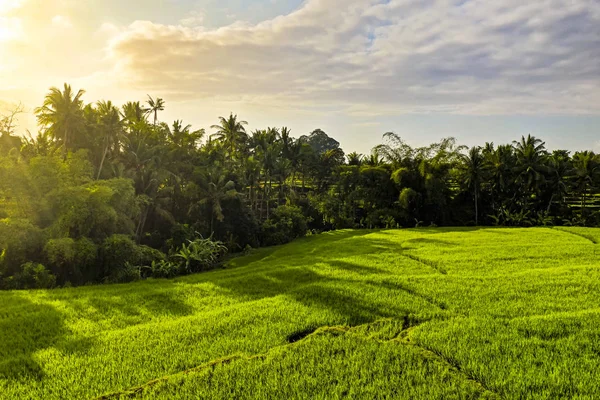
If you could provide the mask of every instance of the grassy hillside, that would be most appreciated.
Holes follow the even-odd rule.
[[[600,247],[600,229],[561,228],[511,229],[461,229],[341,231],[306,238],[285,246],[261,250],[232,261],[226,269],[172,280],[153,280],[136,283],[44,291],[0,292],[0,398],[78,399],[99,397],[106,398],[276,398],[373,398],[377,397],[458,399],[481,398],[538,399],[571,398],[600,398]]]

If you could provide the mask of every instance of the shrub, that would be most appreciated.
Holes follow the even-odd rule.
[[[227,252],[227,249],[222,242],[209,239],[199,238],[182,245],[180,249],[173,255],[173,258],[179,261],[179,268],[182,273],[189,273],[202,271],[211,268],[218,262],[219,258]]]
[[[80,284],[97,279],[97,272],[95,268],[97,257],[97,247],[89,238],[81,238],[77,240],[70,238],[60,238],[58,239],[50,239],[44,248],[44,258],[52,273],[57,276],[58,282],[63,283],[70,282],[74,284]]]
[[[0,270],[6,275],[12,275],[20,271],[23,264],[30,261],[41,261],[44,242],[44,235],[41,229],[35,226],[29,221],[25,219],[19,219],[7,218],[0,220]]]
[[[289,242],[296,238],[305,236],[308,230],[306,218],[299,207],[291,206],[280,206],[274,211],[272,216],[263,225],[263,244],[268,246],[282,244]]]
[[[47,242],[44,248],[44,257],[47,265],[54,275],[58,277],[59,282],[64,283],[65,281],[78,282],[81,277],[76,265],[75,264],[75,241],[71,238],[60,238],[58,239],[52,239]]]
[[[128,262],[125,262],[122,268],[115,271],[109,276],[106,279],[107,282],[112,283],[127,283],[135,281],[140,280],[142,276],[141,271],[141,267],[134,265]]]
[[[125,269],[127,264],[132,265],[137,265],[141,257],[139,248],[133,240],[129,236],[116,234],[105,239],[100,247],[99,255],[102,267],[103,276],[112,281]]]
[[[140,245],[142,246],[138,246],[139,258],[136,262],[136,265],[145,266],[150,266],[153,262],[158,261],[162,261],[166,260],[166,255],[161,251],[145,245]]]
[[[75,242],[75,264],[79,271],[81,278],[81,282],[72,282],[81,284],[97,280],[101,272],[98,267],[98,247],[90,238],[82,237]]]
[[[3,287],[7,289],[45,289],[54,287],[56,283],[56,277],[41,264],[30,262],[26,262],[20,268],[20,270],[13,275],[3,280]]]
[[[180,266],[175,263],[168,261],[164,259],[160,259],[151,262],[150,266],[143,267],[143,271],[145,276],[149,276],[155,278],[171,278],[178,275]]]

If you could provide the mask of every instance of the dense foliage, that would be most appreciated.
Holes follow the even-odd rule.
[[[599,297],[598,228],[563,227],[551,228],[484,228],[465,227],[391,230],[346,230],[313,235],[283,246],[258,249],[228,261],[225,269],[168,280],[148,280],[122,285],[105,285],[47,290],[0,292],[0,399],[239,399],[304,398],[413,399],[597,399],[600,395]]]
[[[252,247],[286,243],[309,232],[343,228],[358,228],[469,225],[575,225],[596,226],[600,220],[596,191],[600,184],[600,157],[591,152],[548,151],[541,140],[530,135],[512,144],[465,148],[450,137],[425,147],[412,147],[392,132],[384,135],[385,143],[373,149],[371,155],[345,154],[337,141],[319,129],[296,139],[286,127],[247,132],[246,123],[233,114],[211,127],[212,135],[176,120],[172,125],[161,122],[159,112],[165,109],[164,100],[149,98],[146,103],[130,102],[118,107],[108,100],[85,105],[82,91],[75,92],[66,84],[63,89],[52,88],[41,106],[35,110],[41,129],[37,135],[22,139],[13,133],[20,108],[0,119],[0,288],[30,287],[39,281],[41,287],[107,281],[127,281],[149,276],[161,277],[204,270],[219,263],[210,249],[216,246],[220,257],[226,249],[234,253]],[[195,262],[185,255],[201,243],[208,248],[197,251],[208,258]]]

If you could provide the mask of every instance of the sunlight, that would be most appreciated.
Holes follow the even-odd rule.
[[[6,41],[13,40],[19,37],[21,32],[21,28],[20,19],[14,18],[0,17],[0,42],[4,42]]]
[[[5,12],[18,7],[22,4],[23,0],[0,0],[0,14],[4,13]]]
[[[17,8],[22,5],[22,0],[0,0],[0,42],[3,42],[15,39],[20,36],[21,30],[21,26],[20,19],[18,18],[7,16],[8,12]]]

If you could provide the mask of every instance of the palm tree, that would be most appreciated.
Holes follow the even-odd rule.
[[[96,180],[100,178],[105,160],[111,146],[115,151],[118,147],[118,141],[123,132],[123,121],[120,116],[118,108],[113,105],[111,101],[99,101],[97,104],[97,111],[99,115],[99,126],[104,146]]]
[[[568,150],[556,150],[548,157],[549,169],[549,175],[547,181],[550,193],[550,197],[547,208],[547,213],[550,213],[551,207],[557,196],[559,205],[564,204],[565,198],[568,192],[568,180],[574,173],[574,172]]]
[[[227,178],[226,174],[224,174],[222,170],[212,169],[204,172],[201,176],[199,182],[199,186],[201,190],[201,198],[199,204],[207,204],[210,208],[210,229],[211,235],[214,231],[214,221],[215,217],[221,223],[224,219],[223,211],[221,201],[234,197],[238,194],[235,189],[235,183]]]
[[[282,154],[284,158],[290,159],[291,148],[294,142],[294,138],[290,136],[291,131],[290,129],[286,127],[282,127],[279,133],[282,147]]]
[[[467,187],[473,190],[475,206],[475,224],[478,225],[478,214],[479,194],[482,182],[485,180],[486,168],[485,160],[482,154],[480,147],[472,147],[466,155],[462,155],[462,176]]]
[[[346,155],[348,165],[355,166],[360,166],[362,163],[363,159],[363,155],[356,152],[353,152]]]
[[[600,163],[595,153],[590,151],[576,152],[573,157],[574,177],[575,183],[581,197],[581,208],[584,212],[586,205],[586,195],[590,190],[594,188],[600,176]]]
[[[544,180],[548,169],[545,163],[547,155],[545,148],[545,143],[541,140],[530,135],[526,139],[523,135],[520,141],[514,141],[517,163],[515,169],[519,182],[523,185],[527,194],[532,195],[536,193],[540,185]]]
[[[248,124],[246,121],[240,121],[237,119],[237,115],[230,114],[229,118],[219,117],[220,121],[219,125],[212,125],[211,128],[217,130],[212,136],[223,142],[228,151],[229,161],[232,161],[237,149],[247,140],[247,134],[244,126]]]
[[[135,124],[140,122],[145,121],[146,115],[146,110],[141,106],[140,102],[126,102],[122,107],[122,118],[129,124]]]
[[[177,120],[173,122],[172,128],[167,129],[167,139],[174,145],[179,148],[189,150],[197,148],[199,140],[201,140],[205,133],[204,129],[194,130],[196,131],[191,131],[191,125],[184,126],[182,120]]]
[[[157,123],[157,115],[158,111],[163,111],[165,108],[165,103],[163,99],[158,97],[155,99],[148,95],[148,100],[145,102],[147,103],[149,107],[146,111],[147,113],[155,115],[154,116],[154,125],[158,124]]]
[[[42,106],[35,109],[37,116],[38,123],[45,128],[54,140],[62,143],[64,157],[68,149],[70,137],[83,127],[84,121],[82,109],[83,103],[81,98],[85,92],[81,90],[74,94],[71,86],[65,83],[63,91],[55,87],[51,87],[49,92],[46,96]]]

